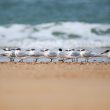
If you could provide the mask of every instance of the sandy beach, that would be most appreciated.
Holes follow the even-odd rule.
[[[19,63],[11,62],[13,63],[8,62],[10,63],[0,63],[0,110],[110,110],[110,63],[103,63],[105,62],[99,63],[64,63],[60,62],[54,63]]]

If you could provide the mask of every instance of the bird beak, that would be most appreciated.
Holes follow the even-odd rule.
[[[12,49],[10,50],[14,50],[16,49]]]
[[[102,53],[100,54],[102,54],[106,53],[104,52]]]
[[[27,50],[25,51],[29,51],[31,50]]]
[[[7,56],[5,54],[1,54],[3,56]]]

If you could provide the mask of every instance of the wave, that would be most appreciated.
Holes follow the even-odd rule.
[[[52,22],[54,23],[50,23],[35,25],[20,24],[16,24],[4,25],[0,26],[0,47],[12,47],[31,48],[52,48],[60,48],[58,47],[67,48],[88,47],[110,47],[110,24],[99,24],[93,23],[75,22]]]

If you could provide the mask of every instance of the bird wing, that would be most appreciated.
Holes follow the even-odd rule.
[[[48,56],[51,57],[56,57],[58,55],[54,52],[50,52]]]
[[[43,56],[43,53],[41,52],[36,52],[38,51],[31,53],[29,53],[29,56],[34,57],[38,57]]]
[[[72,52],[73,56],[79,56],[81,54],[78,52],[73,52],[73,54]]]
[[[24,52],[21,52],[16,55],[19,57],[24,57],[29,55]]]

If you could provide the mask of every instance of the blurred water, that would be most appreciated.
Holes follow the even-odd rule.
[[[65,48],[80,48],[78,47],[85,48],[105,48],[110,47],[110,0],[0,0],[0,48],[5,47],[11,47],[32,48],[60,48],[58,47]]]
[[[12,47],[31,48],[71,48],[80,48],[78,47],[85,48],[86,48],[107,47],[105,48],[110,47],[110,25],[99,24],[95,24],[80,22],[61,22],[57,23],[53,22],[55,23],[49,23],[37,25],[15,24],[10,25],[0,26],[0,47]]]
[[[97,23],[110,23],[110,0],[0,0],[0,24],[12,24],[16,23],[27,24],[37,24],[50,22],[67,21],[77,21]]]

